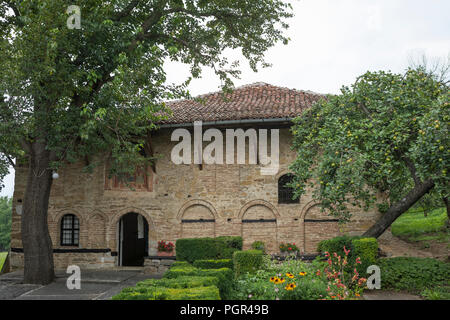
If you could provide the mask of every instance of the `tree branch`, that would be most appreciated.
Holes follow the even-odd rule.
[[[369,237],[374,237],[378,238],[401,214],[405,212],[434,187],[434,182],[430,179],[418,185],[417,185],[405,195],[402,199],[391,206],[374,225],[365,232],[362,236]]]
[[[139,4],[140,0],[133,0],[120,12],[114,17],[111,19],[114,21],[119,21],[123,18],[129,15],[138,4]]]
[[[397,150],[395,153],[397,157],[403,161],[408,169],[410,173],[415,185],[416,186],[420,185],[422,182],[418,176],[417,177],[417,172],[414,164],[412,160],[408,157]]]
[[[16,166],[12,159],[8,156],[6,156],[6,157],[8,161],[14,169]]]

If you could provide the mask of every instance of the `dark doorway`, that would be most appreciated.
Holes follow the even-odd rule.
[[[148,255],[148,224],[145,218],[141,215],[132,212],[125,215],[119,220],[119,257],[121,266],[142,266],[144,262],[144,257]]]

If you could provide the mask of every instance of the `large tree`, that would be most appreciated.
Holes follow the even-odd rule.
[[[22,218],[22,240],[25,260],[24,279],[26,283],[50,283],[54,277],[52,246],[47,224],[47,212],[52,179],[52,172],[68,161],[86,160],[86,167],[95,166],[95,154],[109,152],[111,161],[111,174],[129,173],[149,159],[143,156],[144,139],[161,115],[167,112],[163,100],[187,95],[186,83],[177,86],[166,83],[165,61],[173,60],[191,65],[191,77],[199,77],[203,66],[213,68],[225,85],[231,85],[231,77],[239,75],[236,63],[227,61],[224,52],[229,49],[240,49],[253,70],[265,65],[263,54],[278,41],[288,42],[282,31],[288,27],[285,20],[291,16],[291,6],[278,0],[239,1],[219,0],[154,0],[150,1],[128,0],[102,1],[98,0],[80,1],[81,29],[67,27],[77,25],[76,11],[65,12],[73,1],[51,0],[0,1],[0,24],[1,28],[0,57],[0,177],[5,174],[7,165],[14,164],[14,158],[23,159],[29,169]]]
[[[308,186],[314,189],[313,197],[324,209],[344,222],[351,218],[349,204],[365,210],[375,205],[384,214],[364,235],[378,237],[404,212],[431,190],[446,202],[449,192],[449,176],[447,171],[450,164],[449,136],[448,131],[450,118],[449,89],[447,84],[420,68],[415,70],[410,68],[405,74],[394,74],[390,72],[369,72],[358,78],[354,85],[342,88],[340,95],[331,95],[322,100],[296,119],[292,130],[294,137],[294,149],[298,152],[298,156],[291,166],[296,175],[293,185],[298,196],[304,193]]]
[[[9,250],[10,246],[11,223],[12,198],[4,197],[0,197],[0,252]]]

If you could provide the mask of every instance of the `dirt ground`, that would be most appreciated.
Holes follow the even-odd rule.
[[[449,261],[450,252],[447,242],[440,242],[436,240],[428,241],[429,247],[425,249],[422,242],[411,242],[391,235],[379,240],[379,246],[383,254],[384,254],[388,257],[397,257],[401,256],[408,257],[412,257],[435,258],[444,261]]]

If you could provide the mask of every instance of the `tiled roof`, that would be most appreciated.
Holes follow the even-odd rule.
[[[324,97],[324,95],[308,91],[303,91],[279,87],[264,83],[256,83],[235,88],[231,93],[225,95],[221,92],[209,93],[196,98],[201,98],[201,102],[194,99],[171,101],[166,104],[172,110],[173,114],[168,120],[161,121],[162,123],[173,124],[190,123],[201,120],[205,122],[212,121],[235,120],[260,119],[289,118],[298,116],[304,110],[311,106],[315,102]]]

